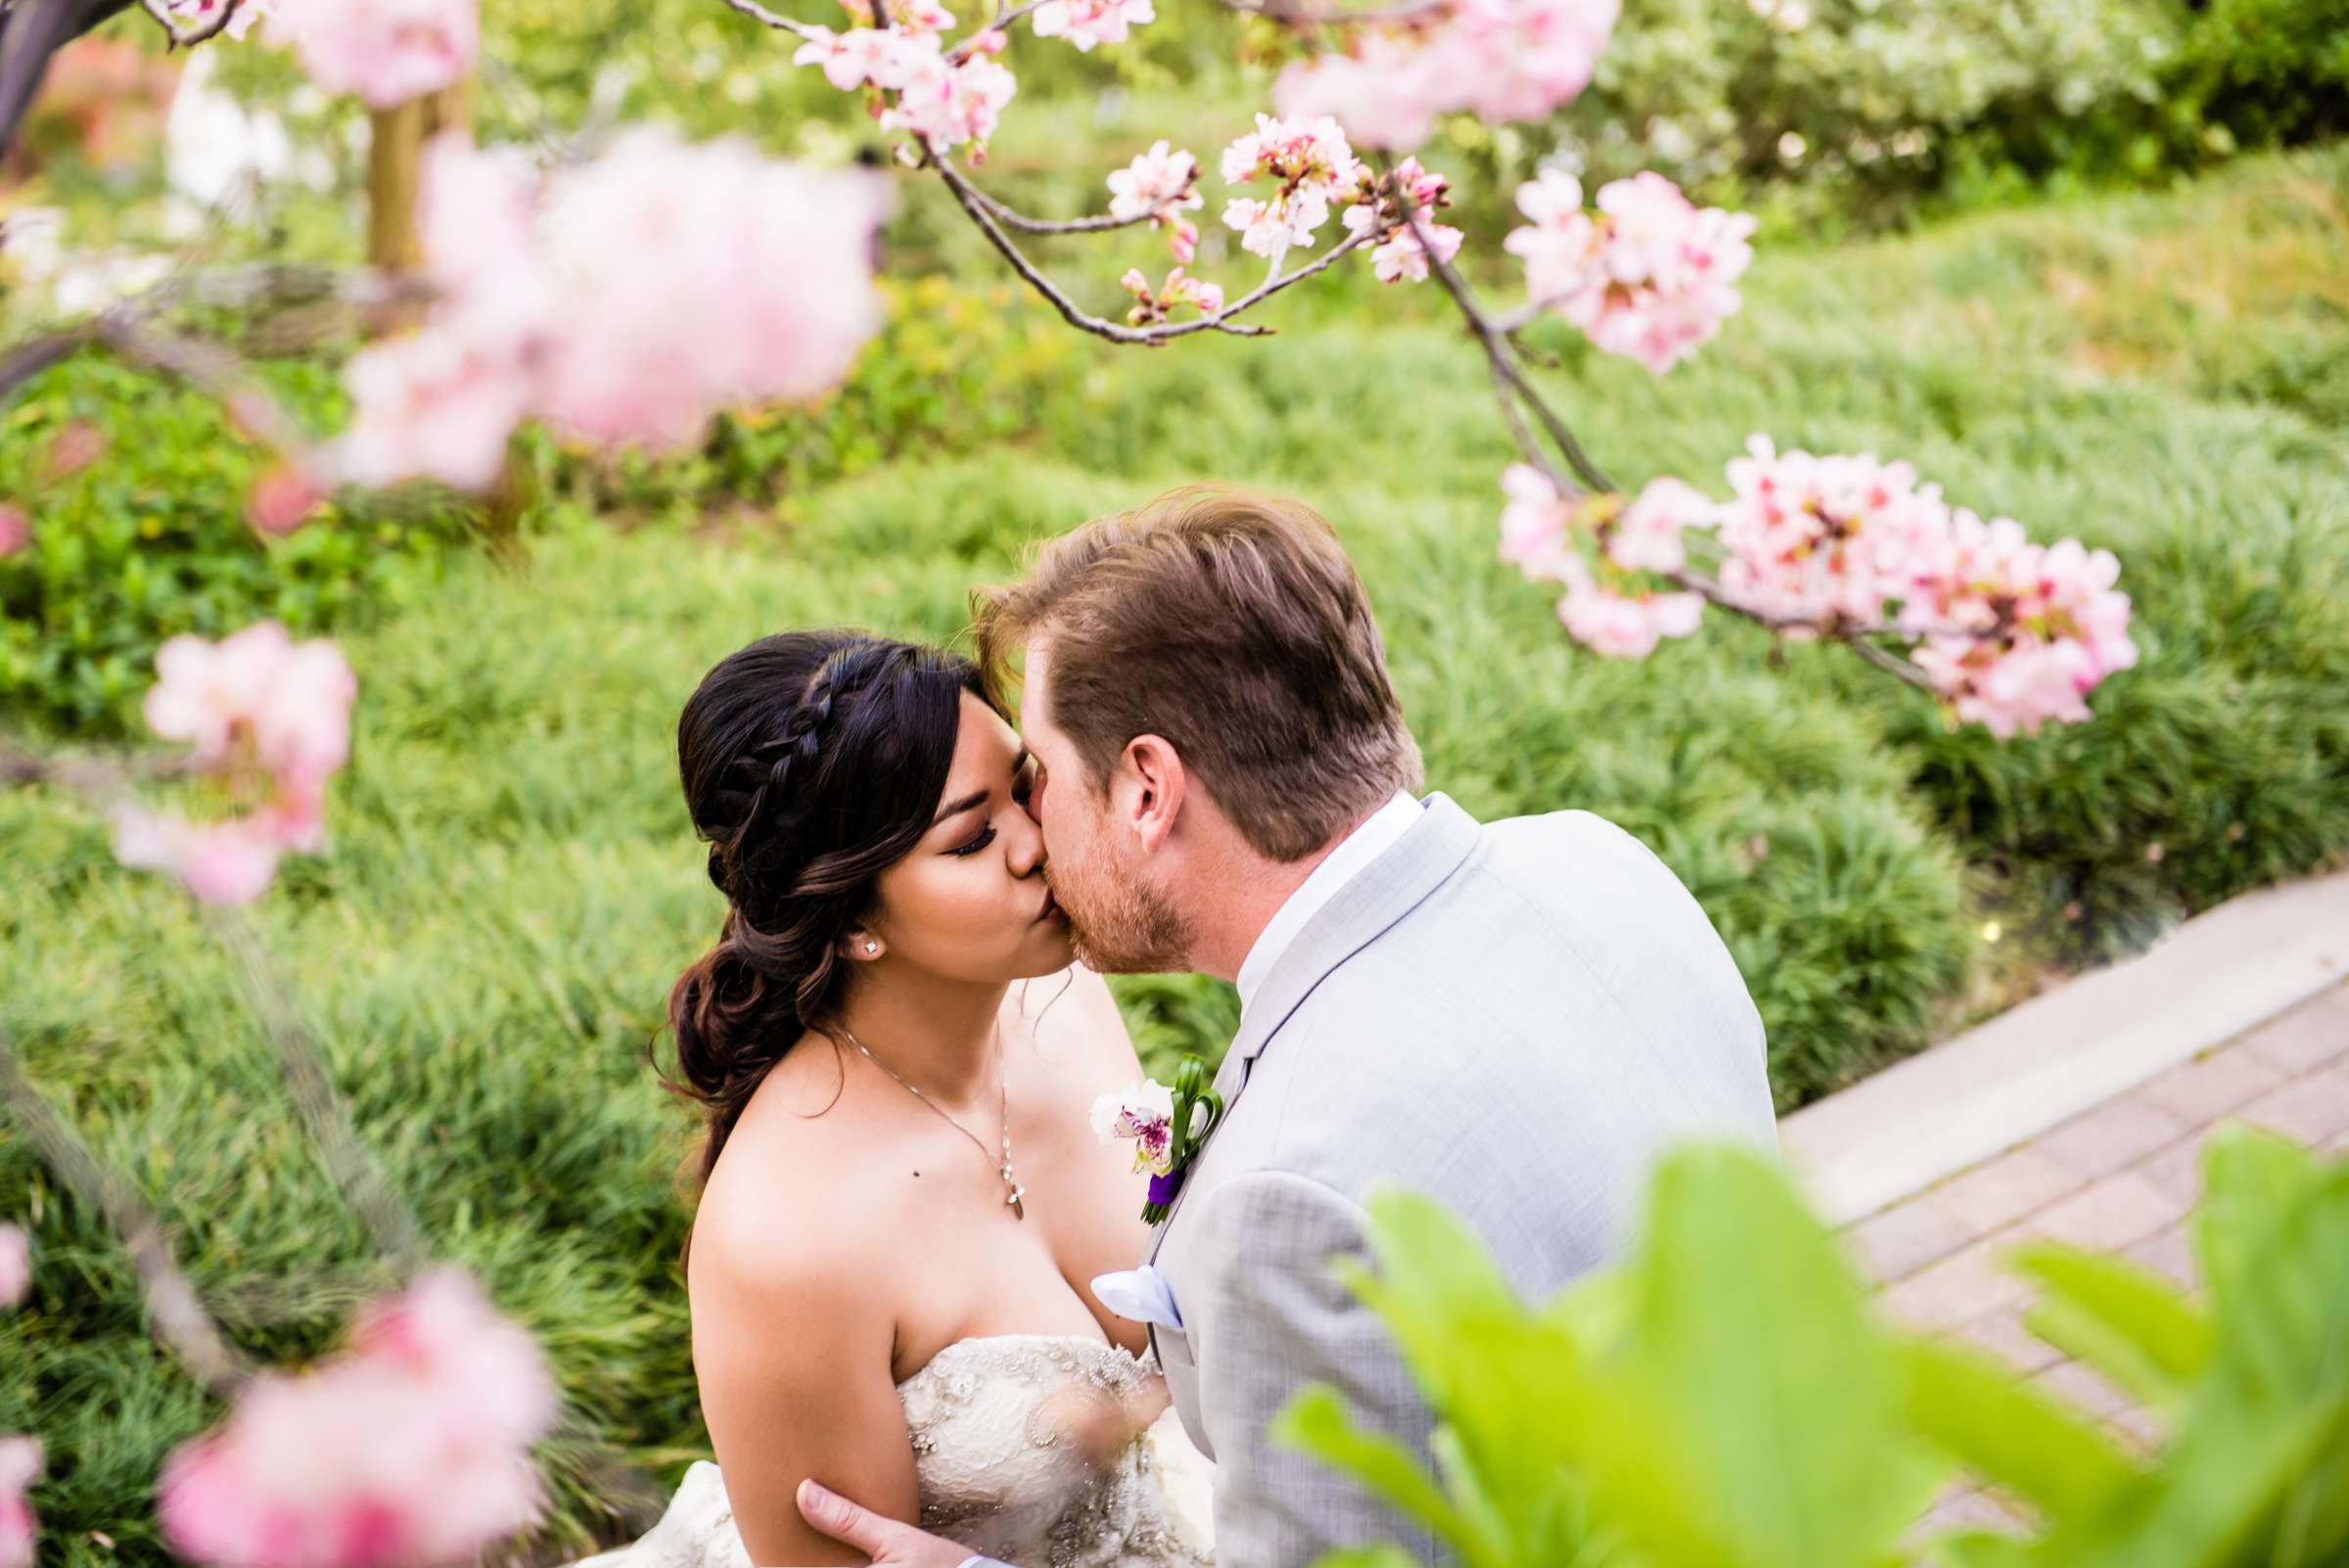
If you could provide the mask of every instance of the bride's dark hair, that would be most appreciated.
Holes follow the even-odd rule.
[[[701,1104],[708,1124],[700,1174],[705,1184],[740,1113],[767,1073],[810,1029],[830,1033],[846,973],[838,951],[845,934],[875,911],[877,874],[908,853],[930,827],[956,749],[964,691],[988,699],[978,668],[950,652],[853,630],[815,630],[765,636],[726,658],[708,673],[685,706],[677,725],[680,778],[692,822],[710,846],[708,875],[729,902],[717,945],[679,978],[668,996],[668,1016],[681,1081],[668,1086]]]

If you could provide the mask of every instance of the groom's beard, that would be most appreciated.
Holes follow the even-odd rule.
[[[1084,865],[1056,870],[1048,876],[1054,897],[1068,922],[1077,957],[1095,972],[1135,974],[1180,972],[1188,968],[1194,934],[1192,925],[1161,889],[1096,859]]]

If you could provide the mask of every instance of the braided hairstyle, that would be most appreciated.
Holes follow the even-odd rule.
[[[708,874],[729,902],[716,945],[677,980],[668,1000],[680,1079],[668,1086],[701,1105],[708,1125],[700,1176],[706,1184],[733,1126],[765,1076],[808,1030],[830,1033],[846,975],[838,951],[845,934],[876,911],[876,876],[909,853],[930,828],[957,742],[963,691],[987,697],[976,666],[944,651],[852,630],[819,630],[767,635],[724,659],[705,677],[682,711],[677,733],[681,784],[695,828],[710,844]]]

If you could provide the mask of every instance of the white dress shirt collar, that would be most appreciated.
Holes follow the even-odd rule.
[[[1345,885],[1402,838],[1425,811],[1422,804],[1406,793],[1400,792],[1341,841],[1284,902],[1257,938],[1235,979],[1244,1015],[1270,971],[1310,920],[1336,896]]]

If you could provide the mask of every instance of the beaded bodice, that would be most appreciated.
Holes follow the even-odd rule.
[[[1183,1438],[1171,1412],[1103,1466],[1086,1456],[1082,1434],[1116,1419],[1153,1374],[1124,1349],[1082,1337],[1017,1335],[963,1340],[947,1347],[898,1388],[916,1456],[922,1528],[1022,1568],[1204,1568],[1214,1560],[1203,1514],[1208,1466]]]

